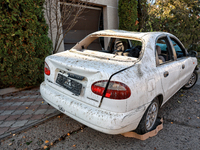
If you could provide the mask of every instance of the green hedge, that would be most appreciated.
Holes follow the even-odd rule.
[[[43,10],[44,10],[43,6],[44,0],[0,0],[0,62],[0,88],[12,86],[19,87],[32,86],[37,85],[44,80],[43,74],[44,60],[47,55],[49,55],[52,49],[52,44],[48,36],[48,27],[45,21]]]
[[[137,0],[119,0],[118,8],[119,22],[119,29],[121,29],[131,31],[137,31],[138,26],[137,23],[138,25],[137,17],[138,19],[137,8],[137,4],[138,4]]]

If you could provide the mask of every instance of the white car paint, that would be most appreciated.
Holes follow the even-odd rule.
[[[70,50],[52,55],[47,57],[45,61],[49,66],[51,73],[49,76],[45,75],[45,81],[41,84],[40,89],[41,94],[44,100],[60,111],[74,119],[90,127],[102,132],[109,134],[118,134],[130,131],[136,129],[143,115],[153,99],[158,96],[162,105],[185,84],[186,84],[195,68],[197,64],[196,58],[186,57],[182,58],[179,62],[178,58],[172,62],[158,65],[156,56],[155,45],[156,41],[159,36],[171,36],[177,38],[168,33],[160,32],[149,32],[144,33],[115,30],[106,30],[104,31],[99,31],[91,34],[78,43]],[[128,39],[133,39],[142,41],[142,52],[139,58],[120,56],[85,49],[95,37],[103,37],[116,37]],[[110,77],[112,82],[113,81],[121,82],[127,85],[131,90],[131,96],[124,100],[115,100],[94,94],[91,90],[91,86],[94,82],[102,80],[108,80]],[[68,73],[79,75],[86,78],[82,81],[73,79],[82,84],[81,94],[78,96],[66,89],[56,83],[56,80],[59,73],[69,77]],[[162,74],[167,71],[170,73],[166,79]],[[185,70],[181,69],[183,64],[185,65]]]

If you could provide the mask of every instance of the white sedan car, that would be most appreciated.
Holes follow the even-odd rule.
[[[148,132],[154,128],[159,108],[177,92],[181,88],[189,89],[196,83],[198,76],[197,71],[197,61],[196,57],[189,54],[181,43],[174,35],[163,32],[148,32],[144,33],[115,30],[106,30],[93,33],[89,35],[69,50],[46,57],[45,62],[45,80],[40,87],[40,91],[42,96],[45,101],[63,113],[76,120],[96,130],[109,134],[118,134],[127,132],[133,130],[140,134]]]

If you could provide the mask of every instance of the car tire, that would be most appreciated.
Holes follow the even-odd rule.
[[[191,88],[196,84],[198,77],[198,73],[195,71],[194,71],[191,76],[188,82],[184,85],[182,89],[186,89],[186,90]]]
[[[156,122],[159,109],[159,102],[158,98],[155,98],[149,106],[143,116],[136,130],[134,131],[139,134],[143,134],[148,132],[154,129],[156,125]]]

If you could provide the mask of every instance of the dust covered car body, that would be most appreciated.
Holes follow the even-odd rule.
[[[96,32],[91,34],[75,45],[72,49],[46,57],[45,62],[45,81],[41,84],[40,89],[41,94],[45,101],[68,116],[92,128],[105,133],[112,134],[118,134],[133,130],[135,130],[139,133],[144,133],[153,129],[159,108],[182,87],[186,88],[190,88],[196,83],[197,77],[195,69],[197,69],[197,59],[194,57],[190,57],[184,47],[178,39],[171,34],[162,32],[153,32],[145,33],[131,32],[116,30],[106,30]]]

